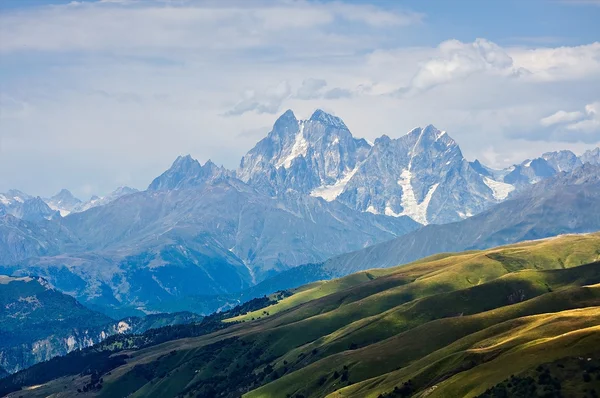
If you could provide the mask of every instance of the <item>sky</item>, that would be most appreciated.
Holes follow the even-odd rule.
[[[190,154],[203,163],[209,159],[234,170],[242,156],[269,132],[278,115],[291,108],[298,118],[308,118],[317,107],[342,118],[354,136],[372,140],[384,134],[396,139],[417,126],[434,125],[456,139],[466,157],[500,169],[552,150],[569,149],[579,154],[600,144],[600,0],[311,1],[307,0],[106,0],[100,1],[0,0],[0,192],[15,188],[34,195],[49,196],[66,187],[83,200],[125,185],[143,189],[179,155]]]

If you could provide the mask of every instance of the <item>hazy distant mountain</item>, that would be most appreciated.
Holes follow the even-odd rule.
[[[588,163],[596,165],[600,164],[600,148],[595,148],[595,149],[587,151],[578,158],[584,163]]]
[[[60,216],[58,212],[50,208],[41,198],[32,196],[17,190],[9,190],[8,192],[0,194],[0,215],[9,214],[20,219],[28,221],[34,221],[47,220],[58,217]]]
[[[82,212],[94,207],[107,204],[117,199],[122,196],[137,192],[139,190],[128,187],[120,187],[104,197],[93,196],[86,203],[73,196],[71,192],[63,188],[59,193],[52,197],[45,200],[49,207],[60,212],[60,215],[64,217],[72,213]]]
[[[46,220],[40,220],[36,222],[29,221],[17,218],[11,215],[4,215],[0,217],[0,266],[14,263],[30,257],[57,255],[66,251],[73,250],[79,247],[80,243],[79,239],[58,222]]]
[[[288,110],[278,118],[269,134],[244,156],[237,171],[230,171],[216,165],[209,160],[203,165],[188,155],[178,157],[171,168],[155,179],[148,187],[149,191],[186,189],[236,177],[262,193],[272,197],[281,196],[291,191],[342,203],[355,210],[394,217],[407,216],[422,224],[452,222],[467,218],[505,200],[531,185],[563,171],[571,171],[585,163],[600,164],[600,149],[591,150],[579,156],[567,150],[545,153],[538,158],[526,160],[503,170],[495,170],[477,161],[469,162],[463,156],[459,146],[448,134],[430,125],[423,128],[416,128],[395,140],[383,135],[372,144],[363,139],[354,138],[342,119],[317,109],[308,120],[298,120],[292,111]],[[122,196],[137,192],[133,188],[121,187],[105,197],[94,197],[86,202],[82,202],[65,189],[46,201],[50,208],[45,209],[38,200],[30,203],[31,210],[23,211],[24,203],[35,198],[18,191],[0,195],[0,214],[9,214],[30,220],[56,217],[55,209],[63,216],[109,203]]]
[[[219,167],[209,160],[203,166],[189,155],[183,157],[179,156],[168,170],[152,181],[148,188],[149,191],[168,190],[181,189],[197,187],[205,183],[210,183],[221,178],[226,178],[234,174],[222,167]]]
[[[61,216],[66,216],[77,208],[82,205],[82,201],[74,196],[71,192],[66,189],[62,189],[60,192],[50,198],[45,200],[49,207],[60,212]]]

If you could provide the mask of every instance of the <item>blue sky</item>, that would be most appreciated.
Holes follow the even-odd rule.
[[[342,117],[355,135],[373,140],[384,133],[396,138],[416,126],[432,123],[456,139],[468,159],[478,158],[493,167],[503,167],[550,150],[565,148],[580,152],[598,145],[600,128],[600,0],[387,1],[257,1],[131,0],[91,1],[4,0],[0,2],[0,191],[16,187],[32,194],[49,195],[65,186],[82,197],[105,193],[122,184],[143,188],[179,154],[190,153],[203,162],[209,159],[235,169],[241,156],[266,134],[278,115],[290,107],[302,118],[318,107]]]

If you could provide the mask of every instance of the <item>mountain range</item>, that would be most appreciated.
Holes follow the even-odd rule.
[[[308,120],[298,120],[292,111],[288,110],[279,117],[268,135],[245,155],[236,171],[228,170],[209,161],[202,165],[190,156],[180,156],[169,169],[149,185],[148,191],[177,190],[225,180],[238,179],[260,192],[276,198],[291,191],[342,203],[355,210],[396,217],[405,215],[422,224],[454,222],[472,216],[504,200],[530,185],[562,172],[569,172],[587,163],[600,165],[600,148],[589,150],[579,156],[568,150],[544,153],[538,158],[526,160],[503,170],[496,170],[486,166],[477,160],[470,162],[465,159],[458,145],[446,132],[429,125],[424,128],[416,128],[396,139],[383,135],[373,143],[354,137],[340,118],[317,109]],[[0,211],[27,220],[56,217],[56,210],[63,216],[107,204],[122,196],[138,192],[133,188],[121,187],[102,198],[95,196],[85,203],[64,189],[51,198],[43,199],[15,190],[0,195]]]
[[[65,189],[47,200],[12,190],[0,196],[0,273],[16,276],[38,275],[84,304],[115,318],[143,313],[190,296],[234,297],[261,285],[275,287],[281,279],[304,281],[308,270],[311,278],[344,275],[366,265],[362,252],[368,253],[369,266],[391,266],[438,252],[484,247],[565,232],[584,232],[596,228],[596,218],[583,216],[595,208],[591,200],[574,207],[580,191],[594,197],[598,185],[586,180],[572,182],[573,191],[546,186],[544,192],[533,189],[546,181],[569,181],[570,175],[598,173],[589,165],[600,164],[600,150],[588,151],[579,157],[568,151],[547,153],[501,171],[464,158],[458,145],[449,134],[430,125],[394,139],[383,135],[373,143],[354,137],[341,119],[317,109],[308,120],[298,120],[292,111],[287,111],[275,121],[271,132],[244,156],[237,171],[228,170],[209,161],[203,164],[189,156],[179,156],[168,170],[153,180],[144,192],[122,187],[104,198],[96,198],[84,203]],[[553,203],[561,203],[573,212],[572,220],[557,211],[548,218],[548,228],[531,231],[523,226]],[[342,259],[358,256],[360,266]],[[396,247],[393,257],[375,253],[393,251],[387,247]],[[543,198],[554,194],[561,198]]]
[[[355,139],[341,119],[317,109],[308,120],[298,120],[290,109],[276,121],[271,132],[243,157],[237,173],[239,179],[272,196],[291,190],[330,201],[338,201],[355,210],[396,217],[407,216],[422,224],[454,222],[476,214],[508,198],[527,186],[564,171],[571,171],[585,163],[600,164],[600,149],[588,151],[579,157],[569,151],[551,152],[503,170],[495,170],[483,165],[478,161],[470,162],[465,159],[458,145],[447,133],[429,125],[424,128],[416,128],[396,139],[383,135],[372,144],[363,139]]]

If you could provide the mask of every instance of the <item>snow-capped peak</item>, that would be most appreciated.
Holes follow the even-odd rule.
[[[237,172],[238,178],[273,194],[291,189],[304,193],[311,193],[314,189],[319,188],[313,195],[326,191],[328,187],[335,186],[337,191],[341,183],[360,162],[365,157],[371,146],[363,139],[354,138],[343,121],[337,117],[318,109],[306,120],[297,120],[292,111],[287,111],[278,118],[269,134],[244,156]]]
[[[59,211],[63,217],[71,213],[75,209],[82,204],[82,201],[74,196],[69,190],[63,188],[60,192],[48,199],[44,200],[51,209]]]

